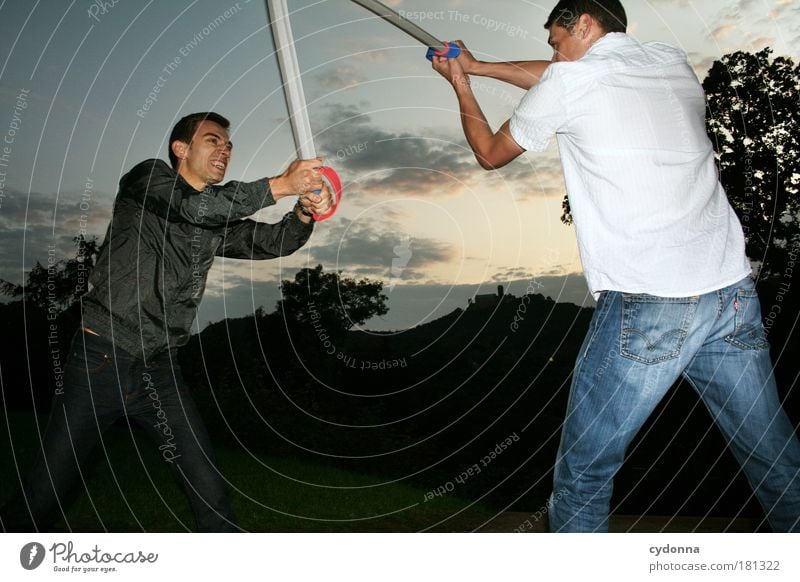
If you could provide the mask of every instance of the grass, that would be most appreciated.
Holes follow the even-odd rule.
[[[471,531],[495,515],[495,511],[448,494],[425,502],[426,491],[400,482],[386,483],[379,477],[344,471],[329,466],[292,459],[251,454],[240,449],[216,448],[219,469],[228,481],[239,526],[247,531],[270,532],[368,532]],[[66,516],[53,525],[53,531],[108,532],[134,532],[141,531],[178,532],[194,530],[194,520],[187,500],[155,446],[139,429],[130,430],[125,426],[114,426],[103,437],[103,446],[96,449],[84,468],[84,483],[79,485],[76,498],[66,511]],[[0,437],[0,471],[8,477],[0,481],[0,501],[10,497],[17,482],[17,465],[23,475],[34,459],[38,440],[33,412],[7,411],[2,417],[2,433]],[[47,419],[38,417],[42,427]]]

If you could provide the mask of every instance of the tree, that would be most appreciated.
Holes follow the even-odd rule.
[[[313,268],[304,268],[295,275],[294,281],[284,279],[281,284],[282,298],[277,304],[277,310],[301,323],[310,324],[321,321],[329,331],[336,332],[347,331],[355,325],[361,325],[375,315],[384,315],[389,312],[386,306],[387,296],[382,293],[383,283],[364,278],[359,280],[342,276],[341,272],[324,273],[321,264]]]
[[[38,261],[28,274],[25,285],[16,284],[0,278],[0,292],[11,297],[22,297],[24,301],[38,307],[47,313],[58,315],[64,311],[86,292],[88,284],[88,277],[94,265],[98,251],[98,244],[96,238],[86,240],[81,234],[73,239],[77,249],[76,257],[70,259],[56,261],[50,258],[46,267]]]
[[[762,263],[761,276],[780,276],[800,247],[800,148],[798,136],[800,132],[800,67],[787,57],[777,57],[770,61],[771,49],[766,48],[757,53],[736,52],[725,56],[714,63],[703,83],[708,103],[707,132],[715,147],[721,181],[745,231],[748,257]]]
[[[573,225],[573,218],[571,213],[571,209],[568,196],[569,195],[565,194],[562,200],[562,215],[560,219],[562,223],[568,226]]]

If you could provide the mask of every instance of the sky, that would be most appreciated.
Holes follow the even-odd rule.
[[[279,298],[279,282],[316,263],[347,276],[383,280],[390,313],[365,323],[367,330],[402,330],[466,306],[473,294],[495,293],[499,284],[518,297],[531,290],[559,300],[591,305],[581,271],[574,231],[559,221],[564,188],[556,144],[543,154],[525,154],[502,170],[487,172],[478,167],[462,134],[456,101],[448,84],[432,70],[421,44],[348,0],[288,0],[316,150],[340,173],[346,190],[337,216],[317,226],[309,243],[292,256],[268,261],[217,260],[196,325],[249,314],[260,305],[270,312]],[[211,109],[231,119],[234,156],[226,178],[247,181],[280,174],[296,156],[264,3],[259,0],[100,1],[0,0],[0,226],[3,232],[0,278],[20,283],[34,262],[74,255],[73,237],[82,232],[103,239],[119,178],[142,159],[167,158],[168,131],[181,116]],[[685,50],[701,81],[713,61],[735,50],[755,51],[770,46],[776,54],[797,58],[800,41],[800,0],[627,0],[628,33],[639,40],[668,42]],[[544,22],[556,1],[390,0],[388,4],[441,40],[462,39],[477,57],[486,60],[550,59]],[[494,129],[510,117],[524,91],[490,80],[474,77],[472,86]],[[258,219],[273,223],[292,206],[291,199],[259,212]]]

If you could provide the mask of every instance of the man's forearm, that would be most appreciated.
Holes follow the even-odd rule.
[[[538,60],[528,61],[500,62],[494,63],[482,61],[475,61],[467,73],[492,78],[509,83],[526,90],[537,84],[546,69],[551,63],[550,61]]]
[[[313,225],[298,220],[291,211],[285,215],[280,222],[272,224],[260,223],[249,219],[232,223],[226,228],[223,243],[216,251],[216,255],[231,258],[255,260],[269,259],[291,254],[304,245],[313,231]]]
[[[465,76],[454,83],[454,87],[458,100],[463,131],[468,143],[480,165],[486,169],[492,169],[492,165],[486,157],[494,134],[491,129],[472,91],[468,77]]]
[[[282,176],[277,176],[279,177],[270,178],[269,181],[270,190],[275,200],[276,200],[289,196],[298,196],[302,193],[293,191],[292,186],[289,180]],[[308,224],[313,221],[312,216],[303,213],[299,204],[294,209],[298,219],[304,224]]]
[[[290,179],[282,175],[274,177],[268,179],[268,183],[273,197],[276,201],[284,197],[291,196],[297,196],[301,194],[301,192],[295,189],[295,186]]]

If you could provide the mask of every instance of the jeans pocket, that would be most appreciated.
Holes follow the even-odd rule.
[[[673,359],[678,357],[696,311],[699,297],[667,298],[643,294],[623,294],[622,329],[620,339],[620,354],[624,357],[645,364],[655,364]]]
[[[94,375],[103,371],[112,363],[113,359],[109,347],[114,347],[110,343],[88,333],[84,332],[84,341],[78,336],[73,340],[72,351],[71,355],[73,366],[81,370],[83,374],[88,373]]]
[[[727,342],[743,350],[753,350],[768,349],[769,345],[763,325],[757,291],[755,289],[739,288],[736,292],[734,303],[735,314],[733,332],[724,338]]]

